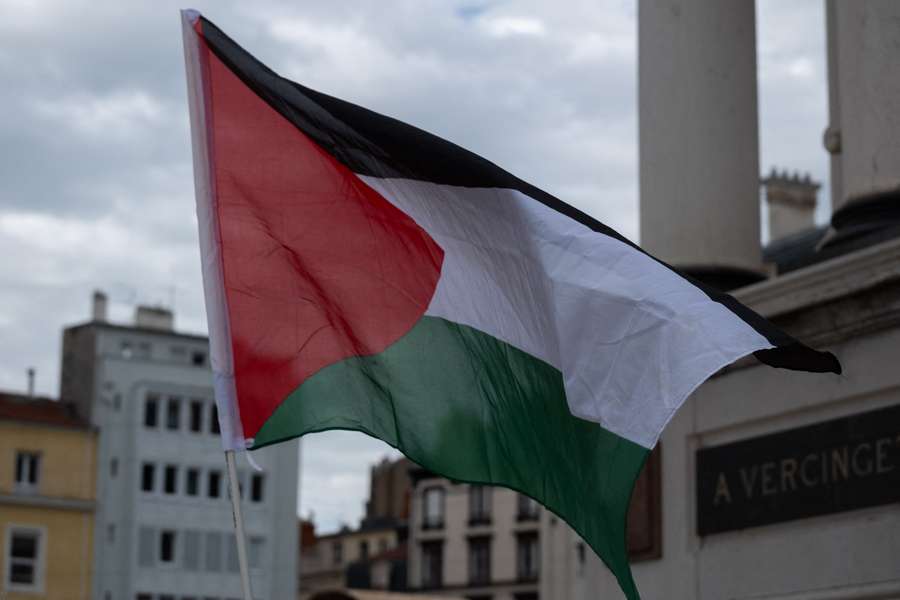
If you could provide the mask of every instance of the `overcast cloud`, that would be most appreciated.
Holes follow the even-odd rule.
[[[57,395],[61,327],[87,319],[91,291],[98,287],[110,293],[113,320],[129,321],[136,302],[174,305],[179,330],[206,332],[197,244],[178,3],[162,2],[0,0],[0,240],[0,389],[22,390],[27,366],[38,367],[37,391]],[[634,1],[588,0],[558,4],[537,0],[510,2],[425,0],[289,2],[198,2],[197,8],[273,69],[309,86],[399,118],[461,144],[601,219],[632,239],[637,239],[636,22]],[[758,4],[762,165],[800,169],[827,183],[827,159],[820,142],[826,119],[824,27],[821,0],[786,3],[768,0]],[[302,513],[313,511],[324,530],[358,519],[366,490],[369,464],[391,449],[360,434],[334,433],[313,436],[303,442]]]

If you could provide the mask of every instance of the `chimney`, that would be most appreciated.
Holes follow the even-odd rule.
[[[107,310],[108,300],[106,294],[99,290],[95,290],[93,294],[92,303],[92,320],[95,322],[107,322]]]
[[[790,176],[786,171],[779,173],[774,167],[768,176],[762,180],[766,190],[766,198],[769,214],[769,226],[770,240],[777,240],[787,236],[810,228],[814,226],[814,214],[817,201],[817,193],[820,187],[819,183],[812,180],[808,173],[801,177],[797,172]]]
[[[35,370],[32,366],[27,369],[27,394],[29,398],[33,398],[35,394]]]
[[[173,312],[168,309],[160,307],[138,306],[135,313],[135,326],[140,328],[153,329],[165,331],[172,331],[174,327],[174,319]]]
[[[315,525],[311,517],[310,518],[301,520],[300,529],[300,541],[301,551],[306,550],[316,545],[317,541],[317,537],[315,529]]]

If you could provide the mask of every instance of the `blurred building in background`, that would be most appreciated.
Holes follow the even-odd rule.
[[[526,496],[505,488],[458,483],[435,475],[422,468],[413,471],[413,486],[409,528],[409,546],[408,589],[422,593],[454,594],[479,600],[538,600],[543,581],[570,577],[569,573],[556,571],[557,559],[550,554],[557,549],[547,546],[547,541],[558,528],[571,532],[560,519]],[[659,450],[652,452],[637,481],[628,517],[628,548],[632,561],[648,560],[660,556]],[[571,555],[566,559],[583,561],[589,549],[580,541],[563,550]]]
[[[175,331],[172,311],[155,307],[137,307],[133,324],[117,324],[107,321],[106,297],[98,292],[94,295],[92,317],[88,322],[66,328],[63,334],[61,396],[75,405],[78,416],[100,431],[97,459],[96,495],[98,503],[94,527],[93,596],[94,600],[183,600],[192,598],[233,599],[241,589],[226,472],[208,362],[208,338]],[[262,470],[256,471],[247,463],[239,469],[253,590],[260,598],[293,598],[296,589],[298,448],[294,441],[253,452]]]
[[[300,600],[323,597],[322,594],[349,590],[395,592],[405,590],[407,586],[407,535],[411,481],[410,474],[415,465],[406,458],[385,459],[370,468],[370,495],[367,501],[365,514],[356,528],[344,527],[339,531],[318,536],[312,519],[301,521],[300,548]]]
[[[78,417],[72,405],[44,398],[0,392],[0,532],[2,579],[0,598],[7,600],[28,600],[38,598],[50,600],[85,600],[90,599],[95,501],[95,471],[97,432],[84,420]]]
[[[538,581],[540,574],[540,521],[548,516],[535,500],[505,488],[457,483],[419,468],[415,473],[410,518],[408,583],[410,589],[427,593],[451,594],[471,598],[492,598],[498,600],[535,600],[538,596]]]
[[[737,0],[641,0],[639,4],[639,79],[641,234],[643,248],[713,286],[727,291],[802,341],[837,354],[843,365],[844,375],[817,375],[771,369],[749,357],[723,370],[694,392],[661,436],[659,554],[632,566],[639,589],[647,598],[804,600],[900,598],[900,215],[900,3],[884,0],[826,1],[830,121],[825,128],[824,149],[831,155],[831,223],[817,227],[812,220],[819,185],[807,177],[776,170],[764,178],[771,242],[760,249],[756,40],[754,3]],[[593,553],[580,553],[581,540],[564,524],[541,527],[548,551],[542,559],[541,598],[578,600],[620,596],[617,584]]]

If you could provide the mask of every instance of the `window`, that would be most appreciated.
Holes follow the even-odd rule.
[[[155,394],[151,394],[146,397],[144,408],[144,426],[148,428],[157,428],[158,423],[159,397]]]
[[[138,546],[138,564],[142,567],[151,567],[155,566],[155,533],[154,529],[147,527],[142,527],[139,529]]]
[[[490,582],[490,537],[469,538],[469,564],[468,562],[470,584],[477,585],[486,584]]]
[[[178,430],[180,419],[180,400],[176,397],[170,397],[168,400],[166,410],[166,427],[170,430]]]
[[[388,549],[388,541],[383,538],[379,540],[379,552],[380,554],[386,552]]]
[[[425,489],[423,496],[423,529],[443,528],[444,523],[444,489],[441,487],[432,487]]]
[[[579,542],[576,546],[577,564],[577,568],[576,572],[577,576],[582,577],[584,574],[585,569],[586,553],[586,548],[584,542]]]
[[[143,358],[147,358],[151,357],[152,353],[152,347],[151,343],[144,341],[138,343],[137,348],[137,355]]]
[[[517,519],[520,521],[533,520],[537,520],[539,516],[540,505],[533,499],[521,493],[518,496],[518,504]]]
[[[443,586],[443,543],[439,541],[422,542],[421,585],[422,588],[438,588]]]
[[[159,555],[159,563],[173,564],[175,560],[175,550],[176,532],[169,530],[163,530],[160,532]]]
[[[126,359],[130,359],[133,354],[132,345],[130,341],[122,341],[120,345],[120,352],[122,357]]]
[[[221,546],[221,535],[217,532],[207,532],[205,542],[205,570],[211,572],[220,572],[222,568],[222,564],[221,559],[222,555]]]
[[[5,575],[5,589],[9,591],[36,592],[43,592],[43,552],[42,545],[44,533],[41,529],[26,527],[18,527],[14,525],[9,527],[7,535],[6,546],[7,567]]]
[[[218,471],[210,471],[208,474],[208,483],[207,494],[209,498],[219,498],[221,494],[221,473]]]
[[[183,565],[186,570],[191,571],[198,571],[200,566],[200,532],[196,531],[186,531],[184,534],[184,548]]]
[[[518,593],[514,595],[514,600],[538,600],[538,594],[535,592],[525,592],[523,593]]]
[[[519,534],[517,537],[517,576],[520,581],[531,581],[538,579],[539,565],[539,560],[538,537],[536,533],[531,533]]]
[[[106,535],[107,543],[111,544],[115,542],[116,528],[115,524],[107,524]]]
[[[263,498],[263,488],[264,478],[261,473],[254,473],[251,478],[251,501],[256,502],[262,502]]]
[[[110,461],[110,478],[116,478],[118,471],[118,459],[113,457]]]
[[[202,429],[202,419],[204,404],[202,400],[192,400],[190,404],[190,432],[200,432]]]
[[[143,593],[139,593],[135,596],[136,600],[152,600],[152,596],[151,594]]]
[[[174,465],[166,465],[164,473],[164,493],[171,495],[177,493],[177,467]]]
[[[152,463],[143,463],[142,469],[141,488],[143,492],[153,492],[155,484],[154,482],[155,476],[155,465]]]
[[[37,490],[39,477],[40,461],[40,454],[36,452],[24,451],[17,451],[15,458],[15,490],[21,492],[32,492]]]
[[[219,434],[220,430],[217,407],[215,403],[212,403],[211,407],[210,420],[210,432],[214,434]]]
[[[265,543],[265,538],[258,536],[250,536],[248,540],[248,564],[250,568],[260,568],[262,565],[262,555]]]
[[[362,540],[359,544],[359,554],[360,560],[367,560],[369,556],[369,546],[368,541]]]
[[[343,544],[339,541],[335,541],[332,545],[332,561],[335,566],[341,565],[343,558]]]
[[[186,471],[186,478],[185,493],[189,496],[197,496],[199,493],[199,483],[200,473],[198,468],[188,468]]]
[[[192,354],[192,364],[195,366],[199,366],[201,367],[205,365],[206,361],[206,353],[199,351],[193,351]]]
[[[246,476],[245,472],[241,471],[237,471],[237,480],[238,484],[239,496],[242,500],[244,497],[244,493]],[[230,498],[230,486],[228,487],[229,493]]]
[[[491,517],[491,502],[492,496],[490,487],[479,485],[471,485],[469,489],[469,521],[470,525],[490,523]]]

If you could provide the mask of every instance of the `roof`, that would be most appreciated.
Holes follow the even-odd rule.
[[[773,241],[763,249],[764,261],[776,265],[778,273],[785,273],[872,246],[900,236],[900,188],[883,191],[849,201],[832,214],[830,226],[813,227]]]
[[[158,329],[157,328],[118,324],[102,321],[94,320],[68,326],[63,330],[66,331],[95,327],[97,328],[118,331],[125,331],[129,332],[187,339],[208,343],[208,336],[200,334],[180,332],[174,330]]]
[[[762,249],[764,262],[776,264],[779,273],[788,272],[817,261],[817,247],[828,232],[828,225],[809,228],[772,241]]]
[[[90,429],[89,423],[78,417],[73,404],[59,401],[45,397],[35,397],[9,392],[0,392],[0,421],[13,421],[80,429]]]

